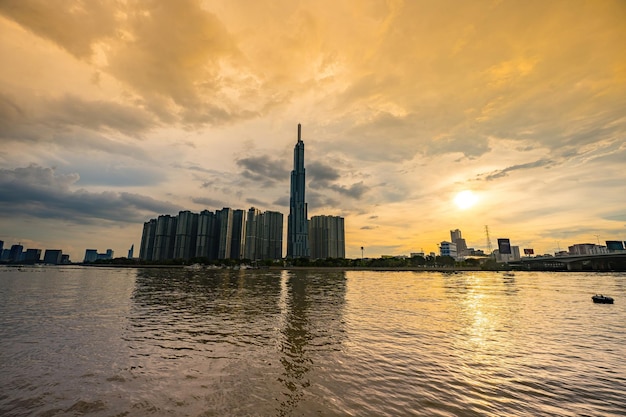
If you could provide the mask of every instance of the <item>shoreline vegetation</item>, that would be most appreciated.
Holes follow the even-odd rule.
[[[334,258],[312,260],[307,258],[254,261],[243,259],[210,260],[206,258],[174,259],[163,261],[147,261],[136,258],[125,258],[103,259],[92,262],[63,263],[58,266],[114,267],[119,268],[170,268],[201,271],[202,270],[295,270],[346,271],[395,271],[450,272],[479,271],[511,272],[518,271],[571,272],[577,271],[590,272],[615,272],[626,271],[626,263],[622,260],[607,262],[590,263],[573,268],[553,258],[546,258],[544,263],[532,262],[522,262],[508,263],[498,262],[492,257],[474,258],[457,261],[449,256],[431,256],[423,257],[417,256],[412,258],[404,257],[391,257],[354,259]],[[27,263],[11,263],[3,265],[11,267],[29,266]],[[42,266],[42,263],[30,263],[31,266]]]

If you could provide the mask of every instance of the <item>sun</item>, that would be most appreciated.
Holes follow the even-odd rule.
[[[478,201],[478,197],[470,190],[465,190],[458,193],[454,199],[455,204],[457,205],[459,209],[464,210],[470,208]]]

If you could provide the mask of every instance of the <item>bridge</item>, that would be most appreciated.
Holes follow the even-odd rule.
[[[587,255],[573,255],[550,257],[526,257],[515,263],[509,263],[510,266],[517,269],[530,270],[557,270],[580,271],[626,271],[626,251],[610,252],[610,253]]]

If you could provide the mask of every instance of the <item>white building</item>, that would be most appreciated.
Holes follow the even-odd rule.
[[[450,242],[446,241],[442,241],[440,244],[440,256],[450,256],[454,258],[456,261],[457,257],[457,247],[455,243]]]

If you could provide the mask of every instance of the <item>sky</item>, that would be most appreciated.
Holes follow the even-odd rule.
[[[6,246],[19,242],[27,248],[62,249],[75,261],[82,261],[86,249],[113,250],[122,257],[134,243],[137,257],[144,222],[161,214],[229,208],[281,211],[286,221],[289,210],[289,183],[299,122],[305,147],[308,215],[332,215],[345,217],[346,258],[373,257],[436,251],[440,241],[450,240],[450,230],[460,229],[470,248],[487,249],[486,225],[494,248],[498,238],[509,238],[513,245],[549,254],[573,244],[626,239],[626,2],[619,0],[486,1],[357,0],[162,1],[136,0],[0,0],[0,238]],[[458,193],[470,190],[474,201],[458,204]]]

